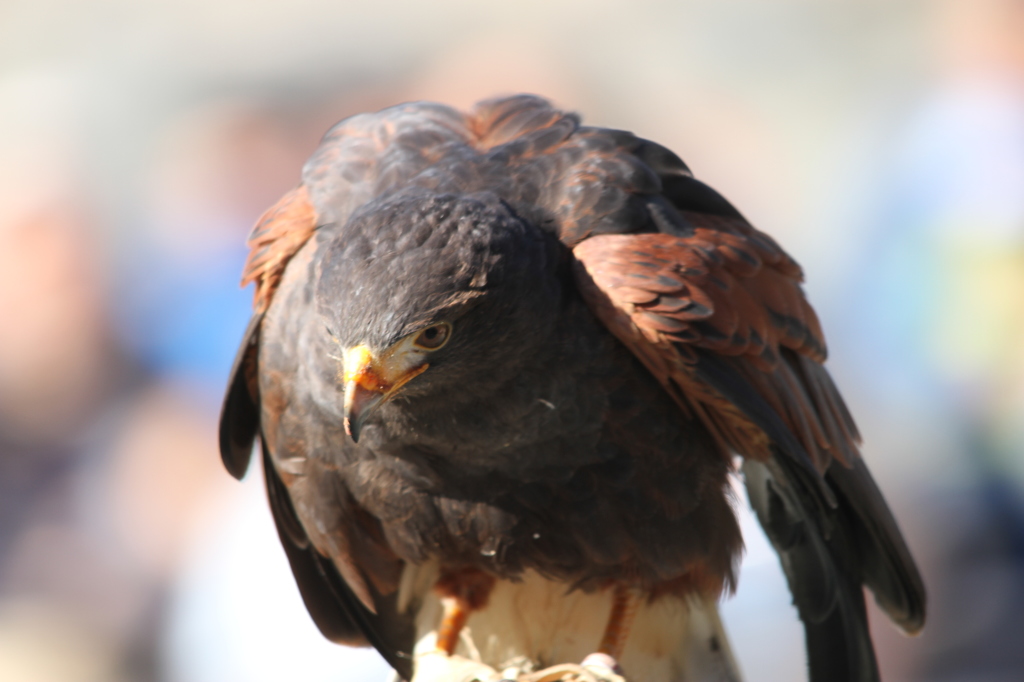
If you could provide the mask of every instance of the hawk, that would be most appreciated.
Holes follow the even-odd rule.
[[[897,525],[858,452],[858,429],[823,364],[827,352],[818,319],[801,291],[801,267],[665,147],[623,131],[590,127],[538,97],[522,95],[482,102],[466,113],[435,103],[410,103],[346,119],[330,130],[303,170],[301,183],[262,216],[251,235],[242,284],[255,283],[254,313],[231,373],[220,424],[223,463],[236,478],[244,475],[258,437],[272,515],[306,606],[323,635],[337,643],[374,646],[405,681],[436,657],[471,659],[512,677],[538,668],[583,660],[589,670],[624,672],[637,681],[739,679],[715,608],[718,598],[734,589],[742,540],[731,503],[729,475],[739,459],[749,499],[782,564],[805,631],[810,675],[814,682],[879,679],[865,612],[864,585],[897,626],[912,634],[924,625],[924,586]]]

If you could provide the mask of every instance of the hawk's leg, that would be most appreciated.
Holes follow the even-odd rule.
[[[584,666],[593,665],[603,666],[621,674],[618,662],[627,641],[641,598],[638,591],[621,583],[616,583],[614,587],[612,609],[597,652],[586,657],[582,663]]]
[[[436,649],[448,655],[453,653],[458,643],[461,630],[472,611],[481,609],[485,606],[495,582],[494,577],[478,569],[470,568],[442,570],[440,577],[435,585],[435,591],[439,594],[443,610],[443,616],[437,632]]]

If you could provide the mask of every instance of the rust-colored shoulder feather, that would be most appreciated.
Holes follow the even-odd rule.
[[[688,212],[682,215],[694,228],[685,236],[657,233],[591,236],[574,248],[581,290],[600,319],[645,363],[685,411],[704,421],[727,456],[730,450],[764,461],[771,456],[772,438],[728,397],[704,380],[697,368],[701,353],[718,355],[745,379],[782,420],[817,469],[823,473],[834,456],[848,464],[856,455],[857,431],[821,364],[825,358],[825,344],[817,317],[800,290],[802,274],[798,265],[772,240],[741,219]]]
[[[305,186],[301,185],[288,193],[259,218],[248,239],[247,244],[250,250],[243,272],[242,287],[254,282],[256,286],[254,294],[254,309],[256,313],[265,312],[288,262],[313,234],[316,228],[316,215]]]

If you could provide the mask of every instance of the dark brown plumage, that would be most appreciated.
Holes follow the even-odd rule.
[[[522,96],[481,103],[468,115],[437,104],[409,104],[345,120],[332,129],[304,169],[302,183],[259,220],[243,281],[256,283],[255,314],[236,362],[222,417],[221,446],[226,467],[241,477],[257,434],[261,438],[271,507],[303,597],[321,631],[336,642],[373,644],[405,678],[411,677],[417,594],[399,603],[404,570],[436,560],[450,584],[461,570],[513,582],[532,572],[570,588],[596,592],[618,584],[660,599],[715,597],[732,586],[741,539],[726,493],[732,453],[741,454],[752,504],[780,556],[807,632],[813,680],[877,680],[860,585],[867,585],[892,618],[909,632],[922,627],[924,588],[894,521],[857,452],[857,429],[823,366],[825,345],[816,316],[801,292],[802,270],[771,238],[752,228],[726,200],[696,179],[673,152],[625,132],[585,127],[539,98]]]

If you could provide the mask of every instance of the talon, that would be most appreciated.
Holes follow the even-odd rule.
[[[463,601],[455,597],[443,597],[441,600],[443,608],[442,620],[437,633],[436,650],[450,656],[454,653],[459,639],[459,635],[469,615],[470,610]]]
[[[597,654],[590,655],[605,654],[613,663],[621,656],[639,605],[639,596],[636,591],[622,584],[615,584],[612,608]]]
[[[471,613],[484,607],[495,582],[494,577],[475,569],[463,569],[443,572],[435,586],[435,590],[441,597],[443,616],[437,632],[436,650],[449,656],[453,654],[458,644],[461,631]]]

